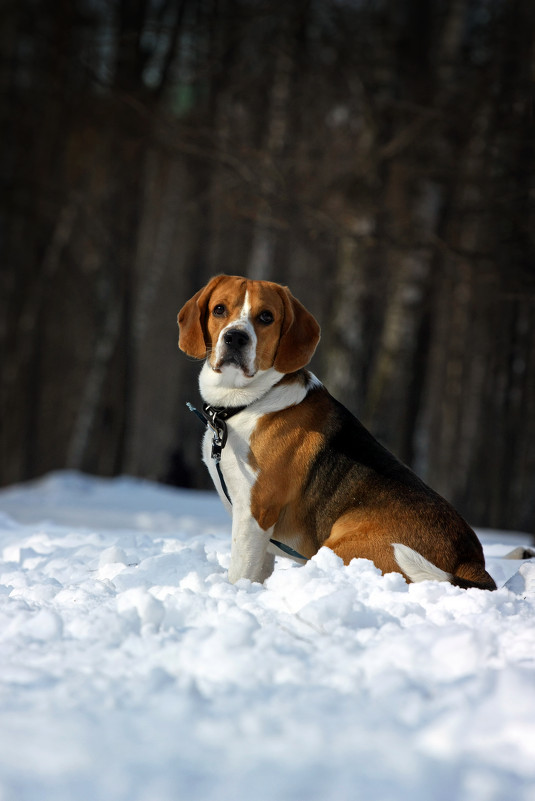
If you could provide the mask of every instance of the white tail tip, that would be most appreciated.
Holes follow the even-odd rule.
[[[443,582],[451,582],[453,577],[452,575],[442,570],[426,559],[418,552],[403,544],[399,543],[393,543],[394,555],[397,564],[410,580],[414,582],[419,582],[427,580],[431,580]]]

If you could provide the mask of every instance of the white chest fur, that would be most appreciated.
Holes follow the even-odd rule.
[[[256,426],[263,416],[300,403],[305,397],[310,386],[318,380],[311,376],[306,385],[299,381],[274,386],[243,410],[227,421],[228,439],[221,456],[221,470],[232,501],[232,506],[225,496],[215,462],[211,457],[213,434],[211,429],[207,429],[203,443],[203,458],[208,468],[215,486],[225,506],[232,515],[232,533],[231,564],[229,570],[229,580],[234,582],[241,578],[247,578],[253,581],[263,581],[273,570],[273,557],[268,551],[272,528],[265,532],[251,514],[251,493],[257,478],[257,472],[250,463],[250,440]]]

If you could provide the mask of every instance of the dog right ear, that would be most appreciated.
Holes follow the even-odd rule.
[[[177,317],[179,328],[179,348],[189,356],[199,359],[203,359],[207,357],[206,326],[206,311],[209,299],[214,288],[226,276],[220,275],[215,277],[192,297],[181,309]]]

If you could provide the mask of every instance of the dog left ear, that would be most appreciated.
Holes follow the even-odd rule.
[[[320,327],[313,315],[291,294],[287,287],[282,287],[280,292],[284,305],[284,321],[280,340],[274,363],[275,369],[282,373],[290,373],[296,371],[307,365],[313,355],[320,338]]]
[[[207,355],[207,344],[205,338],[205,321],[207,304],[214,288],[226,276],[221,275],[214,278],[191,298],[182,308],[177,317],[179,328],[179,348],[189,356],[199,359],[204,359]]]

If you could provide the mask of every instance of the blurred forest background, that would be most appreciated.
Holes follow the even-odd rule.
[[[63,466],[109,476],[123,472],[186,486],[209,486],[199,454],[200,428],[183,404],[196,400],[198,367],[177,350],[176,314],[184,302],[213,274],[224,272],[284,282],[315,313],[324,334],[313,367],[331,392],[356,413],[377,437],[458,507],[473,524],[535,530],[535,3],[531,0],[133,0],[6,0],[2,3],[0,76],[2,85],[0,326],[1,356],[1,483],[20,481]]]

